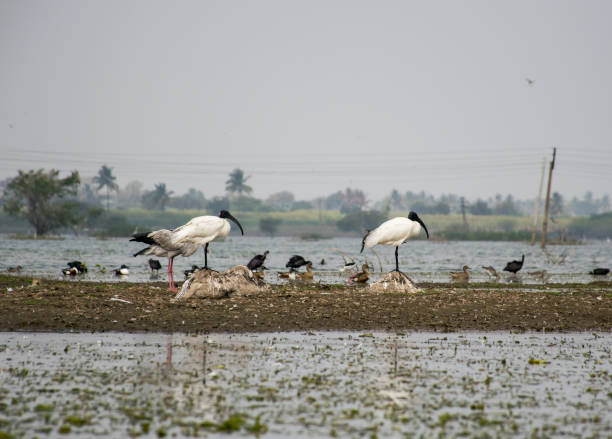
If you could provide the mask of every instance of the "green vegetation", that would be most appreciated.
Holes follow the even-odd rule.
[[[53,169],[47,172],[41,170],[19,171],[18,175],[7,184],[3,195],[4,209],[9,215],[25,218],[34,229],[36,235],[43,235],[59,228],[72,226],[78,224],[80,220],[78,213],[79,202],[67,200],[66,197],[76,194],[80,180],[78,172],[74,171],[66,178],[59,178],[59,171]]]
[[[604,239],[612,237],[612,212],[592,215],[587,218],[583,217],[574,219],[570,222],[568,229],[569,233],[574,236],[595,239]]]
[[[273,217],[262,217],[259,222],[259,229],[264,233],[270,236],[276,235],[278,227],[282,221],[282,219]]]
[[[534,200],[516,200],[510,195],[469,201],[457,195],[448,194],[435,197],[422,191],[401,193],[395,189],[386,197],[378,201],[368,200],[362,189],[350,188],[311,200],[296,200],[292,193],[285,190],[261,199],[252,196],[253,188],[246,184],[250,178],[239,168],[232,170],[226,182],[226,194],[206,199],[201,191],[191,187],[186,194],[174,196],[164,183],[158,183],[153,190],[143,191],[141,182],[131,181],[121,190],[110,167],[103,165],[93,179],[93,185],[80,183],[79,175],[75,170],[68,178],[60,179],[57,171],[19,171],[19,175],[6,183],[0,216],[0,226],[3,232],[27,235],[34,232],[34,238],[50,232],[84,234],[103,237],[126,237],[137,231],[177,227],[200,215],[215,215],[222,209],[230,210],[243,224],[246,235],[299,236],[305,239],[319,239],[337,236],[362,236],[366,229],[373,229],[388,218],[407,215],[410,210],[417,211],[428,227],[432,240],[486,240],[531,241],[533,217],[520,215],[534,210]],[[554,192],[551,202],[551,217],[548,242],[571,242],[577,239],[604,239],[612,236],[612,212],[595,214],[588,218],[571,218],[562,214],[605,212],[611,207],[607,196],[597,199],[589,192],[580,200],[575,198],[565,205],[561,195]],[[97,193],[106,187],[106,196]]]
[[[112,168],[105,165],[103,165],[98,172],[98,175],[93,178],[93,182],[99,186],[95,189],[99,191],[99,190],[104,187],[106,188],[106,210],[109,210],[110,191],[118,192],[119,186],[115,183],[116,177],[112,173]]]

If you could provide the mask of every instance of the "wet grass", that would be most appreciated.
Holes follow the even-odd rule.
[[[221,435],[303,437],[489,437],[604,436],[612,430],[611,353],[609,333],[513,334],[505,332],[441,334],[405,332],[397,333],[367,332],[182,335],[106,334],[1,334],[0,369],[0,437],[35,437],[59,435],[70,437],[172,437]]]

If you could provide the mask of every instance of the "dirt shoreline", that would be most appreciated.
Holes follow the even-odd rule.
[[[65,281],[41,279],[38,285],[32,286],[32,278],[0,275],[0,331],[117,331],[138,332],[257,332],[319,330],[382,330],[395,331],[418,330],[453,331],[465,330],[608,331],[612,330],[612,283],[524,285],[502,284],[420,284],[424,291],[416,294],[390,293],[373,293],[364,288],[339,285],[291,284],[271,286],[271,292],[255,296],[214,299],[193,298],[173,303],[165,282],[148,283]]]

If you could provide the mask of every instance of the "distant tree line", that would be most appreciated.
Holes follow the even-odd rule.
[[[156,183],[152,189],[146,190],[140,182],[132,181],[121,187],[117,184],[112,168],[102,165],[97,175],[83,180],[76,170],[62,179],[57,170],[19,171],[17,176],[0,182],[1,198],[0,203],[5,211],[11,215],[26,219],[32,226],[37,234],[44,234],[57,229],[71,229],[76,231],[83,229],[100,227],[121,234],[129,230],[131,226],[119,212],[110,208],[139,207],[155,211],[163,211],[169,208],[181,210],[203,210],[214,213],[224,209],[231,210],[262,212],[302,210],[337,210],[346,215],[336,224],[341,231],[361,231],[374,226],[390,216],[392,211],[404,211],[413,210],[421,214],[433,214],[444,215],[465,212],[472,215],[489,215],[512,216],[532,214],[535,209],[535,200],[517,200],[511,195],[498,194],[487,199],[463,200],[461,196],[453,194],[432,195],[423,191],[402,193],[394,188],[387,197],[375,202],[368,200],[365,193],[357,188],[346,188],[312,200],[297,200],[291,192],[284,190],[272,194],[263,200],[253,196],[254,189],[246,183],[252,178],[239,168],[231,170],[225,183],[226,194],[208,198],[199,190],[190,187],[185,194],[175,194],[162,182]],[[559,192],[553,192],[550,204],[550,214],[552,219],[559,216],[584,216],[604,213],[610,211],[610,201],[607,195],[597,198],[589,191],[582,198],[574,197],[567,203]],[[280,223],[277,218],[263,215],[259,230],[271,235],[276,232]]]

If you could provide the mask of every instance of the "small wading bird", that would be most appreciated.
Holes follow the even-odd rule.
[[[610,271],[610,269],[606,268],[596,268],[590,272],[589,273],[589,274],[599,276],[603,276],[607,275]]]
[[[462,269],[464,271],[456,272],[451,272],[449,273],[452,280],[461,281],[468,281],[469,279],[469,275],[468,270],[471,268],[465,264]]]
[[[173,230],[163,229],[149,233],[142,233],[134,235],[131,241],[143,242],[151,246],[133,255],[136,256],[140,254],[162,256],[168,256],[169,291],[178,292],[174,284],[172,276],[172,263],[175,256],[182,255],[186,257],[193,255],[199,246],[204,246],[204,269],[208,269],[207,262],[208,245],[213,240],[227,236],[231,228],[230,224],[225,218],[232,220],[240,229],[244,236],[243,229],[238,220],[225,210],[221,210],[218,216],[202,216],[193,218],[187,223]]]
[[[497,272],[494,267],[490,266],[482,266],[482,268],[492,277],[496,279],[494,280],[498,280],[500,276]]]
[[[354,282],[361,283],[366,283],[369,279],[370,276],[369,271],[370,266],[366,263],[362,265],[362,271],[351,276],[348,281],[349,284]]]
[[[114,272],[115,276],[124,276],[129,274],[129,270],[127,266],[124,264],[123,263],[120,267],[120,268],[115,269]]]
[[[8,267],[7,271],[10,272],[14,272],[18,273],[22,271],[23,267],[20,265],[19,265],[12,267]]]
[[[522,267],[525,259],[525,255],[523,253],[521,261],[515,260],[508,262],[503,270],[506,271],[516,274]]]
[[[544,270],[531,272],[528,273],[529,275],[534,277],[537,278],[539,277],[543,283],[546,283],[548,280],[550,276],[545,268]]]
[[[269,252],[267,249],[263,254],[259,254],[255,256],[248,262],[247,267],[248,268],[252,271],[254,271],[263,266],[263,264]]]
[[[415,212],[410,211],[407,218],[401,217],[397,217],[384,222],[374,230],[367,232],[362,241],[361,253],[365,247],[370,248],[378,244],[385,245],[395,246],[395,254],[396,266],[395,271],[399,272],[398,251],[399,246],[411,238],[418,235],[423,227],[425,231],[428,239],[429,239],[428,229]]]
[[[157,260],[152,258],[148,260],[148,264],[152,272],[155,271],[157,275],[159,269],[161,269],[161,263]]]
[[[356,268],[356,264],[354,260],[350,260],[350,261],[343,257],[344,262],[344,266],[339,270],[341,272],[339,273],[349,272]]]

